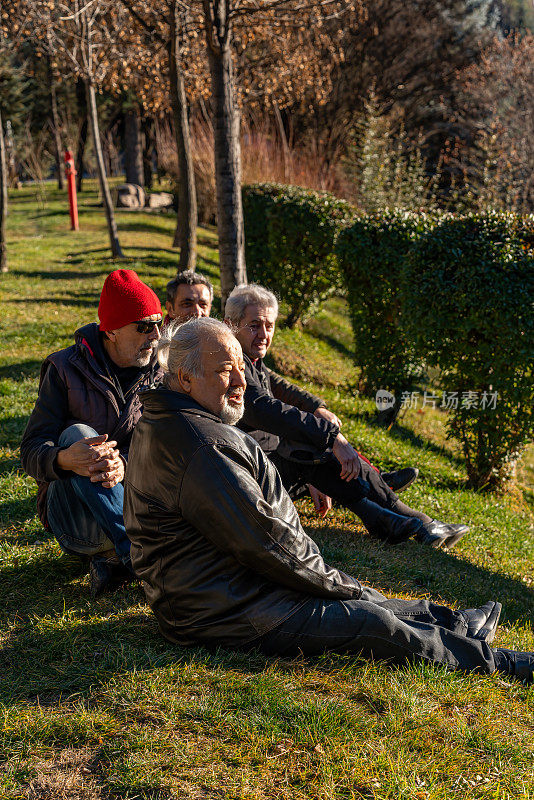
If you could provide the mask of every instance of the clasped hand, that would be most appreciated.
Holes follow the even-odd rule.
[[[124,479],[124,462],[116,448],[117,441],[108,441],[108,434],[99,436],[83,438],[58,453],[57,464],[61,469],[71,471],[79,475],[90,478],[91,482],[101,482],[105,488],[111,488]]]

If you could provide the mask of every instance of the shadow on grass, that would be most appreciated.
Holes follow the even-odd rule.
[[[0,524],[11,524],[24,521],[34,516],[36,512],[35,496],[24,498],[25,499],[7,500],[0,503]],[[17,538],[16,544],[22,544]]]
[[[31,213],[30,219],[39,219],[51,217],[67,217],[68,213],[67,207],[63,207],[65,208],[53,209],[47,208],[43,210],[35,211],[32,215]]]
[[[1,616],[11,631],[7,646],[0,654],[0,678],[5,696],[11,698],[33,697],[37,694],[84,692],[123,673],[152,669],[180,662],[200,661],[207,665],[252,672],[262,670],[271,660],[256,652],[242,653],[221,649],[185,648],[169,644],[158,633],[155,618],[145,609],[141,587],[133,585],[95,600],[90,600],[88,580],[81,580],[88,565],[74,558],[37,550],[23,563],[14,563],[2,569]],[[396,548],[387,548],[365,536],[359,538],[339,528],[312,528],[310,532],[323,546],[326,559],[363,578],[367,584],[383,587],[388,594],[428,594],[435,599],[463,608],[479,606],[491,597],[504,601],[503,621],[524,623],[531,620],[534,612],[534,593],[520,581],[498,571],[494,572],[457,557],[410,543]]]
[[[156,221],[152,224],[147,221],[142,220],[125,222],[121,221],[119,225],[119,233],[123,231],[138,232],[144,232],[154,234],[161,234],[172,239],[174,235],[174,226],[176,223],[176,216],[169,215],[167,219],[174,224],[171,227],[159,224],[160,220]]]
[[[448,552],[425,547],[410,541],[396,547],[387,546],[364,534],[360,536],[338,527],[317,527],[306,525],[307,532],[319,543],[326,561],[338,565],[341,559],[346,560],[347,549],[351,551],[349,562],[344,564],[342,568],[373,586],[384,587],[387,594],[393,596],[399,593],[420,596],[427,593],[432,599],[462,608],[477,607],[490,599],[500,600],[503,604],[502,620],[512,623],[528,621],[532,626],[534,618],[534,592],[520,580],[498,570],[491,570],[473,563],[462,556],[460,551]]]
[[[105,276],[109,273],[110,269],[93,269],[89,268],[83,271],[81,270],[63,270],[59,269],[52,271],[16,270],[11,270],[11,275],[16,275],[28,278],[30,275],[32,279],[51,280],[71,280],[92,279],[100,275]],[[81,258],[72,263],[83,263],[85,259]],[[35,302],[33,298],[29,298],[25,302]]]
[[[77,296],[71,296],[75,294],[70,292],[70,296],[64,297],[53,297],[39,298],[38,302],[40,306],[44,304],[51,305],[56,305],[80,307],[93,307],[99,296],[98,293],[87,293],[75,293]],[[11,299],[6,301],[8,304],[26,304],[31,301],[27,299]]]
[[[25,380],[29,378],[36,378],[39,376],[42,363],[42,360],[29,360],[0,366],[0,379],[9,379],[16,382]]]
[[[437,444],[397,422],[388,431],[389,435],[394,439],[410,444],[412,447],[429,451],[443,457],[461,467],[465,466],[464,462],[460,456],[454,454],[447,450],[442,446]],[[360,411],[356,410],[345,412],[345,416],[362,422],[371,428],[386,430],[383,426],[378,423],[376,415],[372,412],[366,411]],[[456,489],[458,484],[453,484]]]
[[[28,420],[28,416],[22,416],[13,416],[6,419],[2,420],[0,428],[0,446],[7,447],[11,447],[15,448],[19,446],[25,428]]]
[[[217,249],[216,228],[213,228],[214,237],[213,239],[205,235],[201,234],[197,234],[197,245],[204,246],[213,249]]]
[[[0,475],[2,475],[12,471],[16,469],[21,469],[21,464],[19,458],[13,458],[8,458],[0,459]]]
[[[310,335],[324,343],[344,356],[351,358],[353,357],[353,351],[340,341],[333,336],[323,333],[315,327],[313,330],[309,330]]]

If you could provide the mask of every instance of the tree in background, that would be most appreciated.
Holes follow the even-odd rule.
[[[459,74],[463,91],[461,106],[463,114],[467,112],[476,123],[476,134],[471,146],[464,152],[462,162],[476,197],[476,204],[481,208],[490,208],[530,213],[534,212],[534,108],[532,100],[534,93],[534,36],[513,34],[502,40],[496,39],[482,54],[479,61]]]
[[[6,238],[6,221],[8,208],[7,179],[7,169],[2,112],[0,107],[0,273],[8,272]]]
[[[177,223],[173,244],[181,249],[178,270],[195,269],[198,216],[196,192],[189,125],[189,119],[183,63],[185,51],[189,42],[187,28],[193,24],[190,19],[192,4],[185,3],[180,0],[166,0],[163,4],[150,0],[120,0],[130,13],[133,21],[146,33],[146,44],[152,51],[163,48],[167,54],[168,92],[173,119],[179,170]],[[153,75],[154,68],[161,74],[162,68],[161,59],[157,58],[148,66],[148,74]],[[163,86],[155,82],[155,91],[161,94]]]

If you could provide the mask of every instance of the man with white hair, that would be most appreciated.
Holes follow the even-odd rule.
[[[489,673],[497,670],[532,682],[534,655],[490,648],[502,607],[492,600],[478,609],[454,610],[423,600],[389,599],[325,562],[317,545],[303,530],[296,510],[274,466],[253,438],[235,427],[244,411],[245,370],[242,349],[227,327],[214,319],[198,318],[170,331],[168,340],[159,346],[161,363],[166,372],[162,387],[142,393],[143,413],[132,437],[126,482],[124,515],[131,546],[131,560],[164,636],[181,645],[229,646],[244,649],[256,647],[265,653],[285,656],[312,655],[331,650],[401,663],[417,660],[441,664],[450,668]]]
[[[247,387],[245,398],[245,411],[241,427],[255,438],[278,469],[285,487],[294,498],[308,484],[315,503],[327,511],[332,499],[353,511],[362,521],[370,534],[393,544],[413,538],[420,543],[435,547],[453,547],[468,530],[467,525],[444,523],[404,504],[391,488],[386,476],[382,475],[350,445],[341,432],[341,420],[319,398],[286,381],[266,367],[263,360],[272,342],[278,313],[278,303],[274,294],[262,286],[252,284],[235,287],[226,301],[225,319],[232,328],[243,349]]]

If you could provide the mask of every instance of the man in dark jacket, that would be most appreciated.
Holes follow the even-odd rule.
[[[90,574],[92,595],[96,596],[131,572],[129,546],[123,523],[123,481],[131,434],[141,413],[139,391],[153,384],[156,359],[155,352],[161,320],[161,304],[155,293],[130,270],[116,270],[107,277],[102,290],[98,311],[100,324],[91,323],[75,331],[75,345],[50,355],[42,365],[38,398],[27,425],[21,444],[21,459],[25,471],[37,480],[38,488],[38,511],[43,524],[53,532],[61,547],[68,552],[91,557]]]
[[[273,293],[263,287],[253,284],[236,287],[228,297],[225,309],[225,318],[235,332],[245,355],[246,381],[245,412],[240,426],[254,437],[278,469],[285,487],[294,498],[304,486],[309,485],[314,502],[327,510],[332,498],[358,515],[371,534],[392,543],[402,542],[411,537],[420,543],[435,547],[452,547],[469,530],[465,524],[446,524],[402,503],[389,484],[387,475],[382,475],[348,443],[340,431],[341,422],[322,400],[286,381],[267,368],[263,361],[273,339],[278,311],[278,303]]]
[[[143,413],[132,437],[127,475],[124,511],[133,564],[163,634],[171,641],[184,645],[204,644],[259,649],[268,654],[313,655],[329,649],[399,662],[418,659],[446,665],[451,668],[487,672],[497,670],[532,681],[534,655],[490,649],[500,611],[500,604],[490,601],[478,609],[457,611],[423,600],[389,599],[345,573],[325,563],[317,545],[303,530],[297,512],[274,466],[254,439],[235,427],[244,411],[244,365],[241,347],[225,326],[212,318],[194,319],[179,327],[161,353],[162,366],[167,370],[163,387],[142,394]]]

